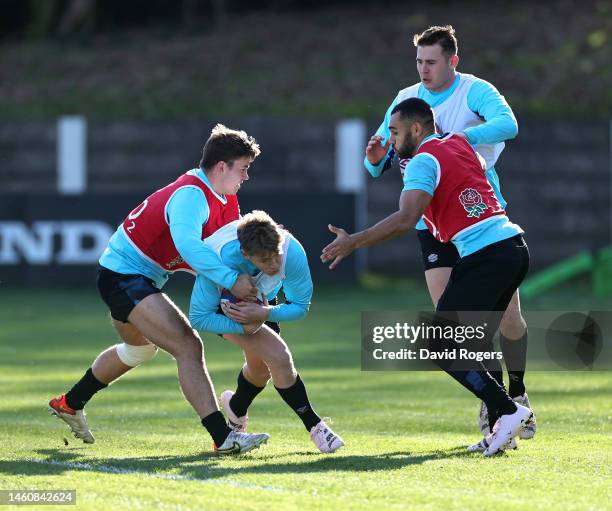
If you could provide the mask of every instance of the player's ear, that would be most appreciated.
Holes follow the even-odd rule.
[[[453,69],[457,67],[459,62],[459,56],[456,54],[455,54],[451,56],[450,60],[450,64]]]
[[[223,173],[225,162],[221,161],[218,161],[212,168],[211,170],[214,172],[215,171],[219,171],[217,172]]]

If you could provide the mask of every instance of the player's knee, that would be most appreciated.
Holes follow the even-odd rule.
[[[194,331],[190,331],[185,333],[185,334],[180,341],[179,346],[179,352],[175,356],[183,356],[198,360],[203,359],[204,353],[203,344],[198,334]]]
[[[130,367],[135,367],[154,358],[157,353],[158,349],[156,346],[150,343],[145,345],[136,346],[125,343],[116,344],[116,352],[121,362]]]
[[[275,372],[281,372],[285,373],[295,372],[291,353],[288,349],[276,350],[270,357],[268,361],[270,368]]]
[[[271,379],[271,374],[268,368],[264,366],[265,367],[254,368],[249,368],[251,379],[258,382],[258,386],[262,386],[261,384],[265,385]]]

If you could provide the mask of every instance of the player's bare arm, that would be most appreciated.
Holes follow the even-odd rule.
[[[329,230],[337,235],[336,239],[324,248],[321,257],[322,262],[326,263],[331,261],[329,268],[334,269],[339,263],[343,259],[356,249],[376,245],[390,239],[395,238],[405,233],[414,227],[431,200],[431,195],[421,190],[410,190],[401,192],[398,211],[387,217],[368,229],[350,235],[344,230],[329,224]]]

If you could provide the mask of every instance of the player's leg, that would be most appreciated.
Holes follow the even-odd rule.
[[[500,327],[500,341],[509,376],[509,393],[513,398],[525,394],[524,377],[526,364],[527,344],[527,339],[528,335],[526,323],[521,313],[519,291],[517,290],[504,314]]]
[[[504,314],[500,327],[500,342],[509,378],[509,384],[508,393],[516,402],[531,409],[531,404],[525,387],[524,380],[527,360],[528,332],[526,323],[521,313],[519,291],[517,290]],[[535,414],[519,435],[521,439],[530,439],[534,437],[537,429]]]
[[[245,363],[239,373],[237,379],[237,384],[235,392],[230,390],[225,390],[221,395],[219,399],[225,413],[229,420],[230,426],[236,431],[246,431],[248,427],[248,409],[254,400],[264,389],[270,378],[270,371],[264,361],[258,356],[251,353],[246,353],[243,351],[245,358]]]
[[[99,390],[105,387],[114,380],[134,367],[154,357],[157,350],[139,330],[128,322],[128,316],[140,301],[150,295],[160,293],[151,280],[141,275],[123,275],[101,267],[98,272],[97,285],[100,295],[109,308],[113,324],[123,342],[107,349],[99,355],[80,381],[66,394],[68,404],[74,409],[82,409],[87,401]]]
[[[268,434],[251,434],[231,431],[219,409],[211,380],[206,367],[202,342],[198,334],[191,326],[187,318],[165,294],[149,295],[137,305],[129,316],[129,321],[153,343],[171,354],[176,360],[180,385],[184,395],[201,419],[202,424],[213,438],[216,452],[223,454],[233,454],[250,450],[267,441]]]
[[[518,236],[494,244],[461,260],[454,269],[448,286],[439,301],[438,311],[451,311],[463,310],[484,311],[479,323],[487,324],[491,336],[498,327],[504,311],[527,271],[529,258],[527,249],[522,237]],[[476,362],[463,361],[462,371],[454,371],[444,363],[440,365],[445,371],[475,395],[485,401],[490,413],[499,418],[490,439],[492,443],[486,454],[492,454],[499,450],[516,435],[532,413],[526,408],[515,404],[502,387],[493,379],[484,366]]]
[[[160,292],[153,285],[151,281],[142,276],[118,274],[101,267],[98,272],[97,287],[103,299],[109,307],[115,328],[124,342],[113,346],[100,353],[92,365],[69,391],[51,400],[49,406],[52,413],[68,424],[77,438],[81,438],[86,443],[93,443],[95,440],[88,426],[84,407],[94,394],[103,389],[112,381],[139,364],[153,358],[157,350],[137,329],[127,323],[127,318],[136,302],[149,294]]]
[[[518,433],[519,439],[532,439],[537,429],[536,418],[524,388],[523,380],[526,366],[527,344],[527,325],[521,313],[519,291],[518,287],[524,278],[524,274],[516,283],[517,288],[509,301],[504,296],[498,304],[499,310],[504,304],[508,304],[501,321],[500,332],[501,346],[508,370],[510,382],[509,395],[518,406],[530,411],[530,415],[524,422]],[[528,268],[529,255],[526,243],[522,236],[512,240],[515,250],[523,250],[526,255],[527,264]],[[509,341],[504,335],[503,327],[512,333],[508,334],[516,337],[516,341]],[[513,438],[512,443],[515,449],[516,445]],[[521,330],[523,334],[519,337]]]
[[[97,357],[92,366],[92,371],[95,377],[100,381],[104,383],[109,384],[130,370],[151,359],[156,355],[158,349],[131,324],[118,321],[113,319],[113,326],[117,331],[123,343],[114,346],[104,351]]]
[[[459,260],[459,255],[457,250],[453,243],[442,243],[433,236],[429,230],[426,229],[417,231],[417,235],[421,249],[422,262],[428,289],[434,308],[436,308],[440,298],[444,292],[448,284],[452,270]],[[503,375],[501,363],[496,360],[491,362],[487,367],[489,371],[499,384],[503,386]],[[466,307],[461,310],[468,310]]]
[[[137,304],[128,317],[129,321],[154,344],[171,354],[177,362],[179,382],[186,398],[200,417],[204,417],[218,410],[218,408],[211,381],[205,367],[202,343],[200,337],[191,327],[186,317],[170,299],[166,294],[158,293],[147,297]]]
[[[452,267],[435,267],[425,270],[425,278],[428,289],[434,308],[437,307],[438,302],[448,283],[452,271]]]
[[[157,354],[157,348],[152,344],[131,324],[112,319],[113,325],[117,331],[123,343],[112,346],[100,353],[81,380],[66,394],[66,402],[75,409],[82,409],[97,391],[107,386],[112,382],[130,370],[151,359]]]
[[[428,289],[434,308],[438,305],[439,300],[448,284],[452,270],[459,260],[459,254],[453,243],[443,243],[436,239],[427,228],[423,230],[416,230],[421,250],[422,262],[425,273],[425,277]],[[481,401],[478,414],[478,421],[479,429],[485,436],[489,434],[490,424],[488,412],[485,402]],[[485,365],[490,374],[503,387],[503,370],[500,360],[495,359],[487,361]],[[492,343],[489,347],[489,351],[493,351]]]
[[[229,453],[246,452],[268,439],[266,435],[229,435],[231,432],[218,408],[212,386],[204,365],[201,341],[185,317],[171,301],[156,288],[151,280],[139,275],[123,275],[100,267],[98,278],[98,288],[111,313],[116,325],[122,323],[131,325],[124,328],[119,326],[121,334],[129,338],[132,344],[124,343],[123,349],[108,350],[103,354],[96,368],[100,370],[101,378],[109,379],[125,372],[142,358],[154,355],[155,347],[140,344],[145,339],[171,353],[176,358],[179,369],[179,379],[185,395],[199,415],[221,453]],[[189,356],[195,357],[194,361],[189,360]],[[90,378],[95,378],[90,370]],[[106,385],[97,380],[100,385]]]
[[[185,316],[171,300],[163,292],[147,296],[137,304],[128,317],[129,321],[147,338],[154,344],[171,354],[176,360],[178,371],[179,383],[185,397],[201,419],[202,425],[206,428],[213,439],[216,451],[224,454],[227,448],[229,453],[244,452],[258,446],[267,440],[268,436],[264,434],[256,435],[232,432],[219,409],[211,380],[205,365],[202,341]]]
[[[124,342],[113,346],[99,354],[92,365],[78,382],[66,393],[54,399],[49,403],[53,413],[68,423],[76,437],[81,439],[86,443],[93,443],[95,440],[89,428],[84,408],[91,398],[99,391],[107,387],[110,383],[138,365],[153,358],[158,349],[153,345],[132,325],[113,320],[113,324]]]
[[[267,367],[273,383],[276,389],[286,389],[292,387],[298,380],[298,374],[295,368],[290,350],[282,338],[265,324],[260,330],[253,334],[247,335],[227,334],[223,337],[237,345],[243,350],[247,364],[247,374],[261,372],[263,377],[262,363]],[[319,421],[320,417],[315,414],[307,400],[304,391],[305,402],[300,403],[300,406],[305,408],[305,426],[309,429]],[[249,367],[249,361],[254,365]],[[245,375],[244,370],[240,373]]]
[[[435,238],[428,229],[418,229],[416,232],[420,247],[423,268],[428,289],[434,308],[436,307],[439,299],[448,284],[452,269],[459,259],[458,252],[452,243],[442,243]]]
[[[252,353],[244,353],[245,357],[245,363],[240,373],[251,383],[261,388],[266,386],[271,377],[270,371],[268,367],[262,359]]]
[[[245,362],[238,375],[236,391],[226,390],[219,397],[220,403],[228,419],[230,427],[235,431],[245,432],[248,427],[248,409],[256,397],[263,391],[271,376],[268,366],[258,355],[251,351],[247,352],[243,351]],[[278,334],[280,334],[280,324],[273,322],[265,322],[265,324]],[[222,335],[221,336],[242,348],[240,339]],[[277,305],[277,299],[270,300],[270,305]],[[223,309],[219,306],[218,313],[223,314]]]
[[[300,419],[309,433],[313,441],[322,452],[333,452],[344,445],[343,440],[335,434],[314,410],[309,400],[305,385],[295,368],[290,350],[280,335],[266,324],[257,332],[248,336],[228,334],[224,336],[233,343],[238,345],[243,349],[248,364],[249,360],[253,360],[259,365],[261,360],[268,367],[274,386],[281,397]]]

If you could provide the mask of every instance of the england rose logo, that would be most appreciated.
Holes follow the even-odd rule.
[[[464,208],[468,213],[467,217],[479,217],[488,207],[483,203],[481,195],[474,188],[469,188],[462,191],[459,196],[459,200]]]

